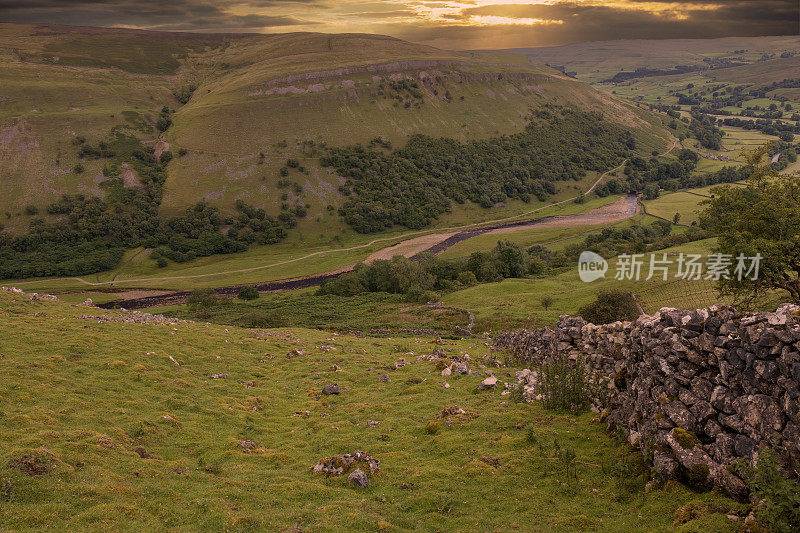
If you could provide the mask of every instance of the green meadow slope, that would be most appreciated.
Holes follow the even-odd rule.
[[[328,207],[341,205],[340,178],[319,165],[320,145],[343,146],[382,138],[398,148],[414,133],[468,140],[518,132],[524,127],[529,110],[550,102],[601,111],[607,119],[633,129],[644,153],[669,146],[669,135],[651,113],[513,54],[450,52],[382,36],[349,34],[208,35],[34,25],[0,24],[0,174],[6,193],[0,200],[2,223],[8,230],[24,231],[33,216],[24,212],[29,205],[42,210],[64,193],[104,196],[104,159],[79,159],[77,150],[84,145],[93,147],[121,132],[151,146],[162,136],[172,154],[160,212],[167,216],[179,213],[202,198],[230,213],[238,199],[277,215],[283,203],[308,205],[308,216],[299,223],[300,232],[333,236],[346,229]],[[171,126],[161,135],[156,126],[163,105],[173,110]],[[299,165],[282,171],[289,159],[296,159]]]
[[[517,403],[502,393],[502,381],[513,381],[514,366],[497,366],[496,357],[482,339],[384,338],[358,337],[304,329],[251,330],[202,323],[146,321],[140,315],[73,306],[0,291],[0,500],[0,529],[9,530],[141,531],[145,530],[216,531],[468,530],[473,531],[736,531],[740,524],[725,517],[729,513],[745,516],[749,509],[715,493],[696,493],[677,483],[643,492],[649,471],[626,443],[615,442],[592,412],[577,416],[546,411],[537,403]],[[381,463],[368,488],[355,488],[342,476],[327,476],[310,471],[320,458],[357,451],[366,452]],[[467,358],[480,375],[443,376],[433,360],[419,359],[436,351],[450,358]],[[502,380],[496,390],[476,390],[485,376],[483,364]],[[322,395],[323,386],[337,382],[340,394]],[[454,405],[453,414],[438,415]]]

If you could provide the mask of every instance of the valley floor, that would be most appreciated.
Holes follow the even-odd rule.
[[[160,319],[41,300],[0,291],[0,452],[0,529],[300,531],[382,530],[539,531],[733,531],[738,526],[725,515],[743,512],[737,504],[714,493],[695,493],[676,483],[644,493],[645,471],[627,446],[616,442],[592,413],[575,416],[544,411],[538,404],[519,403],[501,392],[519,367],[503,365],[503,352],[493,352],[486,339],[438,340],[431,337],[363,337],[300,329],[257,330]],[[325,477],[310,470],[321,457],[363,451],[381,462],[367,489],[355,488],[342,476]],[[468,361],[476,375],[443,376],[434,361],[424,358],[436,352],[443,358]],[[489,370],[500,379],[496,390],[477,390]],[[325,385],[339,385],[339,394],[322,395]],[[558,450],[570,450],[576,460],[562,461]],[[465,413],[438,416],[453,405]]]

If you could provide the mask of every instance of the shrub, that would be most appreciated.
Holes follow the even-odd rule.
[[[757,464],[753,466],[743,458],[734,463],[735,470],[744,480],[747,486],[755,496],[757,501],[764,500],[763,505],[756,506],[756,517],[761,525],[765,526],[770,532],[781,533],[797,532],[800,527],[800,490],[796,483],[784,477],[778,469],[776,462],[774,451],[770,449],[764,449],[759,452]]]
[[[172,122],[168,115],[164,114],[157,120],[156,126],[159,131],[163,132],[167,130],[171,126]]]
[[[541,304],[544,309],[547,310],[552,306],[554,302],[553,298],[549,296],[546,296],[541,299]]]
[[[274,312],[268,313],[259,309],[254,309],[236,321],[236,324],[242,327],[251,328],[265,328],[284,327],[288,323],[286,319]]]
[[[477,284],[477,279],[475,275],[472,271],[464,271],[459,273],[456,279],[460,284],[466,287],[469,287]]]
[[[163,257],[159,257],[156,261],[157,266],[160,268],[165,268],[168,264],[168,263],[167,259]]]
[[[192,294],[187,298],[187,305],[194,311],[200,311],[207,310],[217,305],[219,301],[212,289],[199,289],[192,292]]]
[[[26,215],[32,215],[30,216],[36,215],[40,212],[39,211],[37,207],[33,205],[27,205],[24,210]]]
[[[425,290],[418,288],[414,288],[405,293],[405,298],[406,302],[423,304],[436,301],[438,297],[437,293],[433,291]]]
[[[543,404],[546,409],[558,411],[564,411],[574,414],[578,414],[586,410],[589,405],[584,363],[582,358],[572,364],[566,357],[559,356],[541,366],[541,379],[543,399]]]
[[[590,322],[596,324],[604,324],[622,320],[635,320],[639,315],[638,307],[632,294],[628,292],[620,290],[608,290],[599,292],[595,301],[581,308],[578,313],[581,317]]]
[[[259,294],[258,290],[254,287],[242,287],[238,292],[237,296],[239,299],[247,301],[252,300],[259,298]]]
[[[73,171],[75,174],[79,174],[83,173],[85,169],[83,165],[80,162],[73,167]]]

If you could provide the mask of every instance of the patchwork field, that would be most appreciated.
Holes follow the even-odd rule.
[[[679,65],[703,67],[710,64],[711,60],[731,59],[744,62],[756,62],[766,54],[778,55],[784,52],[800,52],[800,40],[795,36],[776,36],[772,37],[740,37],[709,39],[620,40],[614,41],[581,43],[552,47],[539,47],[513,50],[525,55],[534,61],[562,66],[568,71],[575,72],[580,79],[595,82],[609,78],[621,71],[633,71],[638,68],[669,69]]]

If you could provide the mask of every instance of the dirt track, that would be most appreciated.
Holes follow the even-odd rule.
[[[397,255],[413,258],[421,253],[431,253],[438,254],[458,243],[483,234],[503,234],[533,227],[574,227],[610,224],[632,217],[638,212],[638,195],[631,194],[613,203],[579,215],[552,216],[535,219],[507,222],[467,229],[462,231],[431,234],[410,239],[370,254],[364,262],[371,262],[378,259],[390,259]],[[354,264],[334,271],[303,277],[272,281],[258,284],[236,285],[213,290],[217,296],[233,298],[243,286],[253,286],[261,292],[288,290],[312,287],[317,286],[346,272],[352,271]],[[122,307],[131,309],[180,304],[185,303],[192,291],[178,291],[169,293],[136,298],[117,300],[98,306],[105,308]]]

